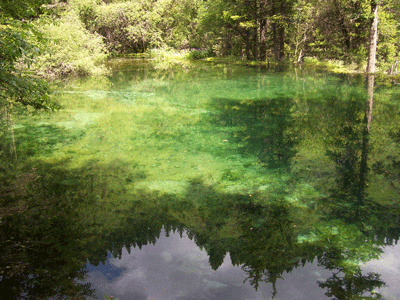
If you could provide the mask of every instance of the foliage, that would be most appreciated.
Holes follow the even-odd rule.
[[[284,50],[286,38],[286,31],[292,27],[291,19],[293,14],[293,6],[296,1],[287,1],[277,0],[268,2],[264,1],[252,1],[244,0],[235,2],[224,0],[209,0],[202,8],[199,19],[199,25],[201,33],[208,37],[208,42],[216,46],[217,55],[231,55],[242,56],[247,59],[256,60],[265,60],[268,54],[276,60],[280,61],[285,58]]]
[[[206,47],[212,47],[218,56],[226,56],[233,55],[252,60],[266,60],[301,62],[304,57],[315,57],[319,59],[341,60],[348,64],[356,64],[359,69],[365,69],[369,39],[369,26],[371,18],[371,0],[356,0],[352,1],[336,0],[325,1],[307,0],[284,1],[280,0],[268,1],[258,0],[254,1],[242,0],[238,1],[220,0],[209,0],[204,2],[199,11],[199,34],[203,37]],[[378,58],[381,62],[381,70],[386,67],[388,63],[393,64],[397,59],[399,32],[395,21],[399,8],[395,1],[381,1],[379,46]]]
[[[172,48],[166,47],[160,48],[155,48],[147,50],[143,55],[146,55],[146,57],[150,57],[154,63],[153,66],[155,69],[164,70],[169,70],[175,66],[179,66],[185,69],[191,68],[191,61],[188,59],[190,52],[186,50],[177,50]]]
[[[191,49],[189,53],[188,58],[193,59],[203,59],[215,56],[214,52],[212,50],[208,49]]]
[[[92,34],[86,30],[77,15],[73,11],[64,14],[61,18],[50,23],[43,23],[39,24],[39,29],[48,40],[46,52],[38,57],[32,66],[36,73],[42,76],[51,78],[69,75],[101,75],[107,72],[103,64],[108,55],[101,37],[97,33]]]
[[[379,36],[377,53],[377,57],[378,67],[383,71],[387,71],[389,67],[395,64],[398,59],[399,61],[400,37],[398,19],[400,11],[398,6],[395,10],[389,2],[387,5],[383,6],[379,12]]]
[[[341,60],[327,59],[322,60],[315,57],[305,57],[302,62],[305,67],[312,69],[316,68],[324,70],[335,73],[357,73],[359,72],[358,68],[356,64],[345,64],[345,62]]]
[[[48,4],[52,2],[52,0],[31,0],[27,1],[21,0],[1,0],[0,7],[3,14],[17,20],[38,18],[37,17],[45,12],[45,4]]]
[[[85,26],[92,32],[97,32],[103,36],[110,50],[120,53],[133,52],[144,52],[150,48],[165,46],[177,48],[187,48],[195,37],[197,7],[201,1],[178,0],[146,1],[114,1],[110,3],[104,3],[97,1],[87,0],[85,1],[72,1],[71,7],[76,10]]]
[[[35,78],[27,68],[21,68],[21,64],[29,67],[40,52],[37,46],[43,39],[41,35],[32,24],[16,20],[0,15],[0,42],[1,46],[0,51],[0,105],[9,107],[14,105],[21,104],[25,106],[30,106],[36,109],[48,109],[55,108],[55,104],[50,97],[51,92],[47,83],[42,80]]]
[[[55,16],[48,24],[38,23],[40,28],[51,42],[46,45],[48,52],[37,61],[33,70],[43,76],[52,77],[73,74],[99,74],[105,71],[101,64],[105,57],[104,43],[112,54],[129,53],[145,53],[148,49],[159,48],[189,49],[193,48],[210,50],[191,50],[188,58],[199,59],[213,56],[234,56],[249,60],[265,62],[301,62],[307,57],[314,57],[320,60],[342,61],[347,64],[356,65],[359,71],[365,69],[368,46],[371,0],[346,1],[342,0],[319,1],[315,0],[275,0],[271,1],[257,0],[207,0],[203,1],[175,0],[140,1],[118,0],[109,1],[93,0],[76,0],[64,1],[62,6],[57,1],[48,6],[50,0],[14,1],[15,5],[10,7],[8,0],[2,3],[3,13],[15,19],[36,19],[51,7],[56,8],[52,11]],[[398,2],[391,0],[380,1],[379,23],[378,66],[382,72],[390,67],[391,74],[397,60],[400,47],[400,34],[396,21],[400,15]],[[68,43],[69,39],[75,43]]]
[[[186,59],[188,55],[188,51],[186,50],[181,50],[179,51],[172,48],[164,47],[160,47],[162,48],[154,48],[147,50],[145,54],[147,54],[149,58],[150,57],[157,60],[169,60],[169,59],[173,60]]]
[[[293,8],[294,12],[293,16],[294,24],[290,29],[288,43],[290,48],[289,55],[292,61],[298,62],[302,61],[305,54],[306,47],[309,42],[316,25],[313,19],[313,15],[317,12],[317,8],[308,1],[306,0],[299,0],[295,3]]]
[[[257,0],[208,0],[204,1],[174,0],[141,1],[117,0],[112,1],[90,0],[71,0],[62,5],[52,5],[54,15],[61,15],[61,19],[54,18],[51,24],[40,26],[50,39],[56,38],[48,46],[50,54],[34,67],[43,76],[57,76],[71,74],[90,74],[103,72],[99,66],[104,57],[104,43],[112,55],[124,53],[144,53],[148,50],[156,48],[193,49],[210,49],[206,51],[192,50],[189,55],[192,59],[206,58],[215,55],[221,57],[233,56],[248,60],[272,63],[293,62],[301,62],[307,57],[314,57],[320,60],[342,61],[346,64],[356,65],[359,71],[365,69],[368,49],[371,0],[346,1],[342,0],[319,1],[315,0],[275,0],[271,1]],[[380,31],[378,47],[378,66],[381,71],[395,65],[400,44],[400,36],[396,21],[399,14],[398,2],[390,0],[380,2]],[[48,0],[35,0],[30,17],[36,17],[46,8],[38,4],[48,3]],[[68,39],[82,41],[75,48],[67,43]],[[16,10],[20,12],[24,2],[18,1]]]

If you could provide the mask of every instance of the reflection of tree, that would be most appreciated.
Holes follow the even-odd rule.
[[[233,264],[241,266],[248,276],[248,280],[256,289],[263,282],[272,284],[276,295],[276,283],[284,273],[313,261],[317,257],[323,257],[323,253],[336,253],[335,257],[339,259],[346,250],[346,243],[339,250],[332,244],[327,248],[328,242],[297,244],[293,223],[297,222],[289,205],[280,203],[262,205],[254,203],[253,197],[220,193],[211,186],[195,180],[187,190],[185,201],[172,195],[163,195],[143,190],[126,201],[127,195],[123,193],[126,174],[123,164],[114,161],[112,166],[101,166],[95,162],[81,168],[66,171],[59,165],[42,166],[41,177],[34,181],[25,200],[29,211],[2,220],[0,230],[6,234],[1,234],[2,252],[1,268],[3,273],[1,284],[14,287],[16,298],[27,292],[30,299],[44,298],[48,296],[67,295],[71,298],[90,292],[89,286],[79,285],[73,279],[84,278],[86,260],[96,265],[101,261],[105,261],[108,252],[120,257],[123,248],[140,247],[157,241],[163,228],[168,233],[172,231],[184,232],[208,253],[211,267],[216,270],[222,263],[226,253],[230,253]],[[359,277],[353,284],[360,284],[364,280],[367,287],[378,281],[372,281],[370,276]],[[330,259],[320,263],[332,269],[341,262]],[[135,174],[131,174],[129,180],[136,181]],[[362,289],[358,286],[353,292]],[[198,203],[192,199],[201,199]]]
[[[340,111],[333,111],[331,116],[335,115],[344,116],[339,123],[332,127],[331,133],[327,140],[328,154],[336,164],[337,176],[335,180],[337,185],[331,191],[331,195],[329,198],[332,216],[338,216],[356,224],[363,233],[367,235],[369,240],[376,240],[379,232],[385,231],[383,224],[379,220],[385,219],[393,228],[398,223],[396,213],[392,214],[386,213],[393,210],[388,206],[380,204],[380,199],[371,198],[366,192],[370,183],[367,175],[371,175],[369,164],[370,144],[374,90],[374,75],[369,75],[367,80],[368,86],[368,95],[367,102],[361,98],[362,95],[355,94],[338,107]],[[379,166],[379,162],[371,165],[376,173],[384,173]]]
[[[123,248],[139,247],[156,242],[164,226],[166,231],[175,230],[183,232],[183,226],[177,226],[175,222],[171,222],[163,212],[164,207],[153,202],[157,194],[147,193],[127,202],[124,184],[135,180],[143,175],[139,173],[128,173],[125,166],[115,161],[108,165],[100,165],[96,162],[90,162],[81,167],[69,169],[65,160],[58,163],[42,164],[38,169],[19,176],[8,174],[11,178],[0,197],[0,290],[8,295],[8,299],[85,299],[94,293],[90,284],[84,283],[87,274],[86,265],[88,261],[96,265],[106,260],[108,252],[119,258]]]
[[[202,199],[201,203],[189,205],[181,212],[177,211],[173,213],[175,219],[187,228],[189,237],[194,240],[199,247],[204,248],[209,256],[209,262],[214,271],[220,267],[227,253],[229,253],[233,264],[241,266],[248,275],[249,282],[256,288],[263,282],[270,282],[274,284],[281,277],[282,273],[300,265],[299,261],[308,257],[296,247],[292,230],[292,219],[288,206],[280,203],[265,205],[255,204],[252,196],[226,194],[220,193],[213,188],[200,182],[194,182],[187,191],[186,199],[192,199],[196,197]],[[314,254],[310,254],[310,260],[314,259]]]
[[[340,272],[334,273],[330,278],[323,282],[318,282],[319,286],[324,289],[328,289],[327,296],[335,300],[369,299],[382,299],[382,296],[379,294],[374,292],[374,290],[385,286],[384,282],[380,280],[380,275],[375,273],[369,273],[366,275],[362,275],[360,271],[354,273],[350,273],[340,274]],[[366,295],[367,292],[370,295]]]
[[[220,126],[230,128],[235,128],[235,131],[231,133],[242,149],[244,155],[256,155],[261,161],[265,162],[271,167],[284,167],[290,165],[290,160],[295,154],[294,146],[298,143],[296,134],[293,127],[294,121],[291,115],[291,108],[293,105],[293,100],[289,98],[266,99],[244,100],[243,101],[220,98],[214,100],[215,104],[221,106],[221,114],[215,117],[214,122]]]
[[[15,192],[6,200],[15,204],[17,198],[22,200],[19,206],[24,213],[18,214],[19,210],[14,205],[13,216],[3,217],[0,226],[1,260],[1,283],[15,289],[15,298],[25,292],[33,299],[37,296],[54,296],[55,290],[66,295],[83,295],[86,291],[84,286],[75,285],[74,278],[83,278],[87,259],[95,265],[105,261],[108,252],[120,257],[123,248],[140,247],[156,242],[163,228],[168,233],[172,231],[184,232],[208,253],[211,267],[218,270],[228,252],[234,265],[241,265],[248,277],[248,281],[256,288],[263,282],[272,283],[276,295],[276,283],[283,274],[311,262],[317,257],[320,264],[331,270],[340,270],[344,275],[335,274],[320,286],[327,289],[332,297],[358,296],[383,284],[375,273],[362,276],[360,272],[341,268],[350,252],[355,262],[361,258],[369,259],[378,253],[373,245],[390,244],[398,240],[398,232],[393,227],[399,212],[389,211],[379,205],[363,207],[363,212],[368,212],[368,217],[360,228],[344,223],[335,234],[330,228],[319,235],[319,240],[309,240],[299,244],[297,239],[301,232],[300,219],[310,227],[322,229],[332,219],[321,225],[309,221],[308,208],[293,207],[286,203],[271,203],[260,194],[246,195],[221,193],[214,187],[195,179],[189,186],[184,196],[162,195],[144,189],[132,194],[126,186],[144,178],[137,169],[130,170],[123,161],[114,161],[108,165],[97,162],[89,162],[82,167],[70,168],[66,162],[42,165],[38,171],[41,177],[32,177],[33,184],[21,194],[24,176],[14,182]],[[269,99],[249,101],[237,101],[221,99],[222,111],[214,120],[223,130],[234,127],[232,134],[246,155],[254,155],[271,167],[289,166],[292,158],[296,153],[297,138],[291,114],[292,99]],[[337,163],[337,189],[333,191],[336,199],[344,204],[357,204],[358,199],[365,199],[366,174],[368,153],[367,143],[363,139],[362,109],[357,97],[345,110],[346,120],[338,126],[332,126],[333,130],[339,129],[332,138],[330,155]],[[351,235],[345,236],[343,228],[349,228],[358,234],[357,239],[363,242],[364,248],[356,247]],[[378,220],[384,220],[379,228],[372,220],[372,215]],[[345,207],[335,211],[350,210]],[[59,275],[59,269],[67,271]]]
[[[330,149],[327,153],[337,165],[337,187],[332,190],[333,206],[333,213],[357,225],[356,230],[362,234],[360,247],[370,249],[366,252],[358,248],[360,253],[334,248],[319,258],[319,263],[329,269],[337,271],[327,280],[319,283],[319,287],[328,289],[327,296],[336,299],[381,299],[382,297],[373,290],[386,285],[380,279],[380,275],[375,273],[362,274],[357,262],[371,259],[380,252],[378,245],[384,245],[385,242],[377,240],[377,233],[382,225],[377,224],[377,215],[385,214],[386,208],[368,199],[366,192],[367,186],[369,144],[372,118],[374,86],[374,75],[368,75],[368,100],[364,111],[362,104],[363,100],[356,96],[348,101],[344,111],[338,114],[345,116],[344,123],[340,124],[336,133],[332,134],[331,140],[335,150]],[[387,223],[393,223],[393,219]],[[364,112],[364,118],[361,117]]]
[[[345,101],[345,105],[340,113],[334,112],[345,117],[337,127],[336,132],[333,132],[330,138],[331,144],[327,153],[336,164],[338,175],[336,180],[337,188],[331,192],[336,199],[334,205],[341,207],[339,211],[348,218],[359,218],[359,208],[364,205],[366,194],[368,166],[369,143],[372,115],[374,78],[371,74],[368,78],[368,99],[366,107],[362,104],[366,102],[359,95],[355,94],[349,100]]]
[[[319,286],[324,289],[327,289],[326,295],[336,300],[359,299],[381,299],[380,294],[375,290],[385,286],[384,282],[380,280],[380,275],[376,273],[370,273],[363,275],[357,261],[363,260],[364,261],[379,257],[380,250],[371,246],[371,247],[366,254],[361,248],[358,251],[350,250],[351,246],[349,242],[348,249],[340,249],[334,245],[328,250],[318,257],[318,264],[333,272],[331,277],[324,281],[318,281]],[[351,260],[348,262],[345,260]]]
[[[240,248],[231,251],[232,263],[236,265],[243,265],[243,269],[248,274],[250,283],[257,289],[261,282],[270,282],[275,286],[276,280],[280,278],[284,271],[289,272],[293,267],[297,266],[297,261],[290,262],[295,251],[293,233],[290,226],[292,222],[289,213],[288,208],[282,205],[275,205],[268,207],[263,207],[251,204],[241,206],[242,218],[241,227],[243,234],[240,239],[241,243]]]
[[[365,238],[361,233],[357,240],[349,239],[346,243],[341,237],[328,234],[318,241],[306,243],[297,243],[293,224],[296,217],[291,213],[290,206],[282,204],[260,205],[253,203],[251,197],[237,197],[233,200],[208,188],[204,187],[207,191],[206,195],[213,195],[205,201],[207,205],[192,212],[196,217],[207,219],[206,231],[203,227],[189,226],[189,236],[195,240],[197,245],[206,249],[212,268],[216,269],[222,264],[225,254],[229,252],[233,264],[240,266],[247,274],[247,279],[257,290],[261,283],[272,283],[274,297],[279,293],[276,287],[277,281],[282,278],[285,272],[289,273],[295,268],[302,267],[307,263],[311,263],[317,258],[320,265],[330,270],[339,270],[345,275],[344,279],[336,274],[330,279],[319,286],[327,288],[332,295],[340,295],[340,285],[346,283],[345,291],[350,285],[352,287],[346,294],[357,296],[384,285],[377,274],[361,275],[358,267],[347,268],[345,260],[350,259],[355,261],[376,258],[379,252],[372,244],[359,248],[354,243],[363,243]],[[236,232],[235,236],[225,230],[227,223],[236,224],[232,230]],[[197,225],[203,223],[197,220]],[[373,297],[379,297],[378,293]],[[186,220],[181,219],[185,224]],[[332,242],[327,241],[332,238]]]
[[[369,143],[372,118],[373,105],[374,89],[374,75],[368,75],[367,81],[368,89],[368,99],[363,123],[364,127],[363,131],[362,148],[360,163],[360,189],[358,195],[358,205],[363,205],[365,196],[365,192],[367,179],[368,163],[367,165],[368,159]]]
[[[193,211],[193,216],[180,220],[188,225],[189,237],[193,238],[198,246],[204,248],[209,256],[210,265],[215,270],[219,268],[228,251],[233,264],[239,266],[246,272],[248,282],[257,289],[261,283],[272,283],[275,295],[277,292],[275,288],[277,280],[281,278],[284,272],[289,272],[294,268],[299,267],[307,261],[312,261],[317,254],[314,250],[305,251],[303,246],[297,245],[292,228],[293,217],[290,212],[289,206],[279,203],[268,205],[259,205],[254,203],[252,197],[248,196],[220,194],[209,187],[202,186],[205,198],[204,205]],[[192,223],[194,216],[203,220],[203,222]],[[206,223],[205,228],[200,225]],[[197,191],[202,190],[198,186]],[[192,226],[196,224],[201,226]]]
[[[339,201],[344,201],[351,204],[356,204],[360,188],[360,168],[359,159],[362,146],[361,142],[362,138],[362,120],[360,116],[360,110],[361,108],[359,99],[356,98],[346,104],[348,105],[343,108],[346,110],[341,112],[345,117],[341,124],[334,128],[337,132],[333,133],[331,138],[333,149],[328,150],[327,153],[336,164],[338,175],[336,181],[338,186],[337,191],[333,192]]]
[[[74,209],[75,203],[62,201],[49,191],[39,184],[39,175],[34,171],[22,175],[23,180],[18,179],[8,186],[9,193],[2,195],[3,212],[8,212],[1,216],[0,231],[0,289],[3,295],[7,295],[8,299],[47,299],[51,297],[61,298],[66,297],[73,299],[83,299],[94,292],[88,284],[82,283],[86,275],[85,264],[85,254],[82,250],[83,245],[80,241],[82,227]]]

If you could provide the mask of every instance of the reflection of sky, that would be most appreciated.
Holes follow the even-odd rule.
[[[384,248],[384,252],[378,260],[374,260],[363,264],[362,269],[363,273],[373,272],[377,273],[381,275],[380,279],[385,282],[387,286],[380,289],[379,292],[385,296],[384,299],[400,299],[400,244],[394,246],[389,246]]]
[[[246,276],[245,272],[231,264],[228,254],[224,262],[217,271],[212,270],[208,263],[208,256],[205,251],[198,248],[193,241],[186,237],[180,238],[178,233],[172,234],[168,237],[162,234],[155,245],[144,246],[141,250],[133,247],[130,254],[123,248],[121,260],[109,256],[106,264],[98,267],[89,266],[89,282],[93,283],[99,295],[111,295],[123,300],[150,300],[154,299],[161,300],[171,299],[183,300],[222,299],[239,300],[252,299],[271,299],[272,293],[271,285],[261,284],[257,292],[248,282],[244,283]],[[307,299],[330,299],[324,295],[325,291],[318,286],[317,281],[327,279],[333,273],[313,264],[308,264],[303,268],[294,269],[291,273],[285,273],[277,283],[277,294],[275,299],[294,299],[298,300]],[[385,294],[397,295],[400,300],[400,288],[394,284],[400,280],[400,263],[398,258],[400,253],[400,247],[396,248],[388,248],[381,260],[367,263],[363,268],[363,274],[369,272],[376,272],[382,274],[382,278],[390,288],[382,289]]]

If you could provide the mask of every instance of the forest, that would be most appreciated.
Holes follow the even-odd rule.
[[[3,0],[0,4],[0,94],[2,101],[31,105],[37,108],[50,108],[49,91],[42,79],[63,77],[73,75],[98,75],[107,73],[103,63],[108,58],[126,54],[141,53],[151,53],[155,50],[179,52],[187,58],[200,59],[211,57],[228,57],[240,60],[260,62],[269,65],[327,61],[345,65],[348,70],[365,72],[370,42],[370,30],[376,10],[379,23],[377,50],[377,71],[396,76],[398,56],[400,48],[400,3],[395,0],[234,0],[41,0],[20,1]]]

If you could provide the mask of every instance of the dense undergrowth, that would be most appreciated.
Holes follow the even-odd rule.
[[[90,33],[84,26],[77,15],[74,11],[69,11],[62,15],[62,17],[54,23],[53,22],[43,23],[38,26],[47,39],[47,51],[43,54],[39,56],[31,67],[40,76],[51,78],[57,78],[72,75],[104,75],[107,71],[103,63],[108,56],[108,52],[100,35],[94,33]]]
[[[342,19],[347,21],[345,30],[349,33],[353,26],[359,26],[348,49],[339,34],[323,32],[324,27],[332,27],[333,33],[335,24],[325,25],[320,19],[332,9],[329,4],[319,7],[298,1],[291,10],[285,13],[297,22],[288,25],[283,44],[278,46],[279,37],[260,36],[258,41],[253,37],[255,25],[251,15],[246,13],[250,8],[242,7],[245,3],[239,2],[236,8],[229,5],[221,8],[219,0],[208,1],[168,0],[151,2],[143,1],[57,0],[47,5],[49,14],[36,22],[38,28],[48,40],[45,53],[40,55],[31,67],[38,75],[50,78],[55,78],[73,75],[99,75],[108,73],[103,64],[107,58],[133,54],[160,59],[194,60],[201,59],[259,65],[270,67],[298,64],[314,68],[321,68],[329,71],[351,73],[365,71],[367,55],[366,49],[367,45],[366,35],[367,21],[365,15],[354,25],[347,19],[355,8],[343,4]],[[396,63],[396,34],[393,30],[393,19],[396,14],[392,8],[392,15],[383,9],[380,16],[382,33],[378,46],[378,72],[397,75],[393,67]],[[276,27],[275,21],[267,21],[265,29]],[[277,49],[283,45],[285,49],[280,49],[279,59],[275,58]],[[280,13],[276,13],[276,18],[281,18]],[[312,32],[311,28],[319,29]],[[282,22],[288,21],[283,18]]]

